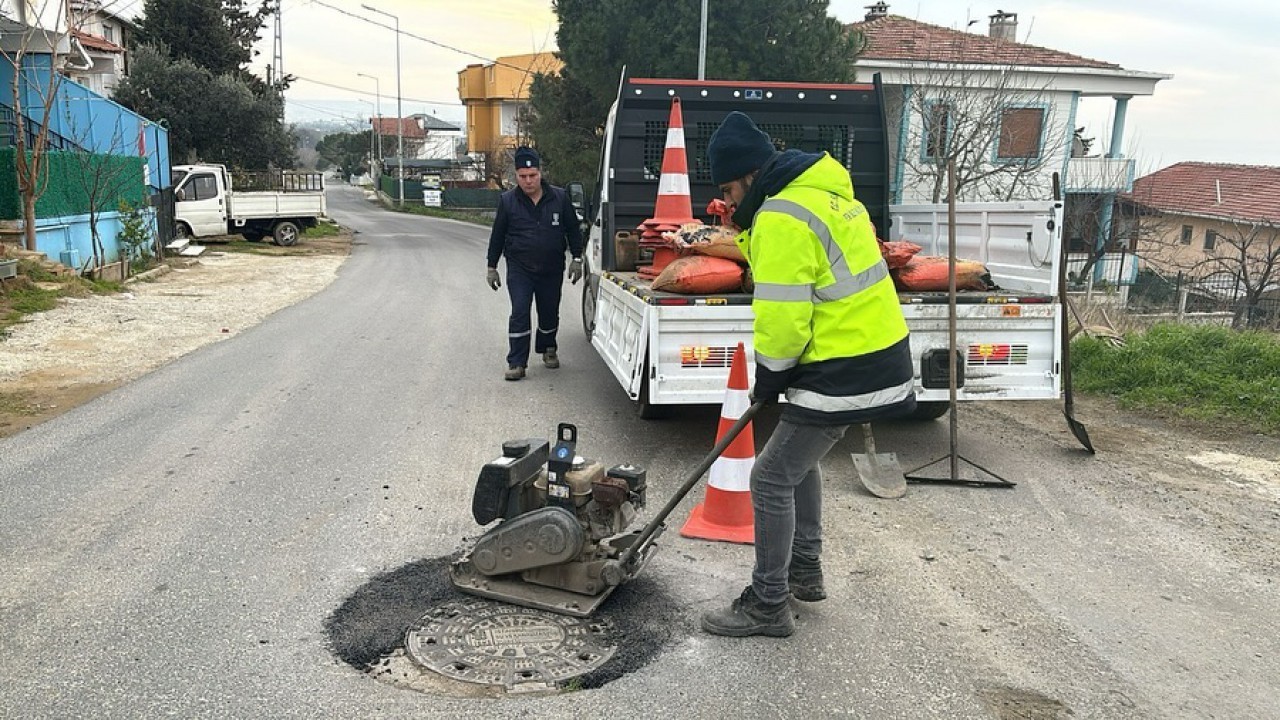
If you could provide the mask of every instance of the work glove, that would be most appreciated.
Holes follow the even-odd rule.
[[[501,287],[501,283],[498,272],[496,268],[488,268],[486,279],[488,284],[492,290],[496,291]]]
[[[575,284],[582,278],[583,272],[583,264],[581,258],[574,258],[571,262],[568,269],[568,276],[571,284]]]
[[[749,391],[749,401],[752,406],[758,403],[767,405],[777,403],[779,398],[780,393],[766,390],[762,395],[756,386]]]

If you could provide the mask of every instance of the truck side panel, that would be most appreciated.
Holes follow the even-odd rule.
[[[279,218],[298,218],[319,217],[325,215],[326,205],[323,192],[294,192],[288,193],[266,192],[233,192],[229,200],[229,215],[233,223],[254,219]]]

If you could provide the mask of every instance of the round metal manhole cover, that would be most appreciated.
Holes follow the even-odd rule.
[[[614,655],[616,647],[608,644],[609,624],[600,620],[574,618],[478,598],[469,598],[436,606],[406,631],[405,648],[415,662],[447,677],[460,681],[505,687],[509,691],[553,689],[565,682],[599,668]]]

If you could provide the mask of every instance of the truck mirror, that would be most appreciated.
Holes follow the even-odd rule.
[[[568,184],[567,189],[572,206],[578,211],[580,216],[586,216],[586,201],[585,190],[583,184],[575,181]]]
[[[186,198],[185,189],[180,189],[176,191],[176,201],[180,202],[185,201]]]

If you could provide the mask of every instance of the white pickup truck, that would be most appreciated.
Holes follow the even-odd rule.
[[[583,322],[590,341],[644,417],[656,417],[674,405],[721,403],[734,348],[743,341],[753,364],[751,294],[684,295],[654,291],[630,264],[632,253],[622,240],[653,212],[672,95],[681,97],[694,215],[718,194],[705,163],[707,141],[726,113],[737,108],[749,113],[763,130],[788,146],[808,151],[826,151],[850,169],[856,195],[864,202],[884,240],[908,240],[924,247],[921,255],[948,255],[948,213],[946,205],[888,205],[889,178],[881,94],[878,85],[829,85],[623,78],[620,95],[607,121],[596,203],[584,209],[591,220],[586,255],[588,269],[583,294]],[[958,400],[1057,399],[1060,395],[1060,306],[1056,298],[1063,208],[1059,201],[961,204],[957,207],[957,257],[984,262],[999,291],[958,293],[957,303]],[[947,292],[900,293],[915,362],[919,419],[941,418],[949,406],[949,305]]]
[[[258,241],[270,236],[277,245],[290,246],[297,242],[302,230],[316,225],[327,211],[322,174],[279,171],[250,172],[239,175],[243,187],[233,189],[231,175],[223,164],[173,166],[172,170],[175,193],[175,234],[179,239],[241,233],[247,240]]]

